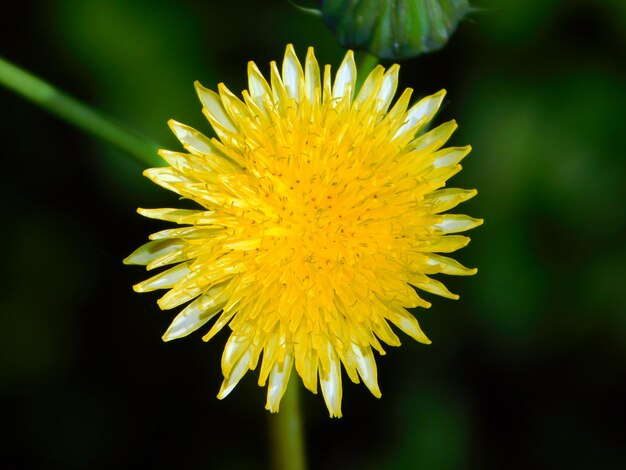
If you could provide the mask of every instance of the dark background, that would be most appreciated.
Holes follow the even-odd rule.
[[[517,468],[626,468],[626,307],[626,249],[624,119],[626,100],[626,3],[622,1],[475,0],[481,10],[462,23],[445,50],[402,64],[400,82],[424,96],[446,87],[449,95],[438,122],[454,118],[461,124],[451,143],[475,148],[451,185],[479,189],[478,197],[462,206],[464,212],[487,221],[472,233],[472,244],[455,256],[467,265],[480,267],[477,277],[445,280],[462,300],[433,299],[433,308],[416,312],[433,345],[423,346],[404,336],[403,346],[378,359],[383,399],[375,400],[364,387],[345,382],[342,420],[329,420],[321,395],[304,394],[307,440],[312,468],[377,468],[488,469]],[[221,382],[220,359],[226,331],[205,345],[200,334],[166,344],[159,339],[174,314],[157,309],[156,294],[134,295],[131,285],[147,277],[142,268],[122,266],[121,260],[165,224],[137,216],[135,208],[173,206],[177,198],[143,179],[139,164],[0,88],[2,247],[0,306],[2,338],[0,342],[1,458],[11,468],[266,468],[269,459],[264,393],[251,372],[224,402],[214,398]],[[12,2],[13,13],[0,15],[0,54],[161,142],[165,148],[179,149],[165,122],[171,117],[209,132],[193,90],[194,79],[212,88],[224,80],[234,92],[245,88],[247,60],[254,59],[265,72],[270,59],[282,60],[286,43],[293,42],[300,57],[314,44],[319,61],[337,66],[343,52],[319,19],[301,14],[285,0],[218,2],[133,0],[51,0]]]

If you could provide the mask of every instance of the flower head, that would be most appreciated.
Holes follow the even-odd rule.
[[[169,125],[188,152],[160,151],[170,167],[148,169],[144,175],[161,186],[198,203],[199,209],[138,209],[141,215],[176,223],[181,226],[152,234],[149,241],[125,259],[125,263],[147,265],[148,270],[174,265],[134,287],[137,292],[170,289],[157,303],[164,310],[190,302],[175,318],[163,337],[165,341],[186,336],[217,317],[203,340],[207,341],[228,324],[231,332],[222,356],[224,380],[217,398],[226,397],[245,374],[260,364],[259,385],[268,384],[266,409],[276,412],[294,366],[307,389],[317,393],[318,381],[331,416],[341,416],[341,365],[355,384],[361,380],[375,396],[380,397],[373,349],[384,355],[381,342],[393,346],[401,344],[390,323],[421,343],[430,343],[408,308],[431,306],[416,293],[416,288],[446,297],[457,298],[429,274],[471,275],[477,272],[437,253],[449,253],[467,245],[469,238],[454,234],[478,226],[482,220],[443,212],[476,195],[476,190],[444,189],[445,181],[460,170],[459,162],[471,147],[442,147],[457,126],[453,121],[422,133],[443,100],[444,90],[421,100],[409,108],[411,89],[406,90],[390,108],[397,84],[399,67],[375,68],[355,94],[356,70],[352,52],[347,53],[332,82],[329,65],[322,75],[312,49],[307,52],[304,69],[289,45],[280,71],[273,61],[269,84],[252,61],[248,69],[249,87],[239,99],[221,83],[216,93],[195,83],[204,111],[218,138],[209,138],[189,127],[171,120]]]

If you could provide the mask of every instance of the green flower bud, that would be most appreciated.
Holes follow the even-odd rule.
[[[398,59],[413,57],[423,53],[436,50],[444,46],[460,21],[469,10],[469,0],[321,0],[321,12],[324,20],[343,46],[366,50],[379,58]]]

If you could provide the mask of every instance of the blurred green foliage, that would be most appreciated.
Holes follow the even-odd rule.
[[[458,255],[467,265],[480,267],[477,277],[448,280],[461,301],[435,300],[431,310],[416,313],[434,344],[427,347],[405,338],[402,347],[379,359],[382,399],[378,402],[362,387],[345,384],[343,420],[329,420],[320,396],[304,395],[311,468],[483,469],[518,468],[623,468],[626,464],[623,399],[626,393],[626,216],[626,161],[622,149],[626,77],[626,3],[619,0],[475,0],[478,11],[465,20],[444,50],[402,64],[400,80],[423,96],[445,86],[449,96],[438,122],[454,118],[461,124],[452,142],[474,148],[453,185],[479,189],[479,196],[462,207],[464,212],[487,219],[484,226],[472,232],[472,244]],[[176,197],[146,182],[137,164],[0,89],[4,209],[2,289],[0,304],[5,335],[0,347],[0,397],[5,414],[2,459],[13,468],[102,468],[114,465],[189,468],[265,468],[267,464],[264,395],[251,373],[223,403],[214,398],[221,382],[219,365],[224,333],[205,345],[198,335],[166,345],[159,340],[172,315],[157,309],[154,296],[136,296],[129,287],[145,273],[121,265],[121,260],[163,224],[136,216],[134,208],[175,205]],[[270,60],[283,58],[285,44],[293,42],[300,55],[312,44],[321,63],[337,64],[344,53],[320,19],[302,14],[284,1],[205,2],[153,0],[44,0],[14,4],[15,14],[0,16],[0,54],[174,149],[178,148],[165,123],[171,117],[209,132],[192,87],[196,78],[209,88],[224,80],[235,92],[246,87],[245,63],[252,58],[265,71]]]

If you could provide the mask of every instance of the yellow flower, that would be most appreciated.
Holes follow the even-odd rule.
[[[178,223],[181,227],[158,232],[124,261],[129,264],[147,265],[147,269],[174,266],[133,287],[137,292],[170,289],[158,302],[161,309],[172,309],[192,300],[176,317],[162,339],[166,341],[185,336],[218,317],[203,339],[207,341],[228,324],[232,332],[222,355],[223,382],[217,398],[225,398],[248,370],[256,369],[261,356],[259,386],[268,384],[266,408],[276,413],[294,365],[306,388],[316,394],[318,381],[331,416],[341,416],[342,385],[341,365],[355,384],[362,380],[375,397],[380,397],[373,349],[384,355],[380,341],[395,347],[401,344],[390,323],[421,343],[431,343],[407,308],[431,306],[418,295],[415,288],[450,298],[459,298],[429,274],[471,275],[476,272],[443,255],[465,246],[470,238],[452,234],[476,227],[482,220],[443,212],[476,195],[476,190],[444,189],[446,180],[461,170],[459,162],[470,150],[470,146],[441,148],[456,128],[454,120],[421,134],[438,109],[445,94],[443,90],[408,107],[412,90],[407,89],[389,110],[397,87],[399,66],[378,67],[367,77],[359,93],[355,93],[356,69],[352,51],[347,53],[332,83],[330,65],[321,73],[312,48],[308,50],[303,69],[291,45],[287,47],[281,73],[272,61],[269,84],[252,61],[248,68],[249,88],[240,100],[221,83],[216,93],[195,83],[203,111],[218,137],[212,139],[174,120],[168,123],[188,153],[160,151],[170,167],[148,169],[144,174],[157,184],[199,204],[199,209],[138,209],[143,216]]]

